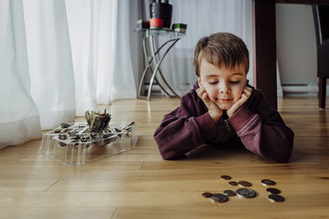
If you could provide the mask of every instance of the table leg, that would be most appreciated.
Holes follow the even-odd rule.
[[[167,92],[167,91],[161,84],[156,77],[158,71],[162,79],[165,84],[169,89],[176,97],[180,98],[178,94],[174,91],[165,79],[161,71],[160,66],[163,60],[169,51],[180,38],[177,38],[169,40],[164,43],[155,51],[154,40],[152,35],[148,36],[147,34],[147,36],[143,38],[143,52],[145,60],[147,60],[147,64],[144,70],[140,81],[138,95],[139,98],[143,98],[141,94],[147,72],[150,70],[152,74],[149,85],[147,99],[149,100],[150,98],[153,85],[154,81],[156,81],[162,90],[169,96],[171,95]],[[167,49],[164,54],[160,59],[160,62],[157,58],[157,56],[162,48],[170,42],[172,43]],[[150,48],[151,58],[149,61],[149,55],[147,51],[146,44],[147,40],[148,41]],[[155,67],[155,69],[152,68],[152,62]]]
[[[276,41],[275,6],[275,0],[253,0],[253,22],[254,64],[254,84],[258,89],[262,90],[267,100],[272,106],[272,107],[277,108],[277,93],[276,70]]]
[[[146,45],[146,41],[148,38],[149,37],[144,37],[142,43],[143,48],[143,52],[145,60],[147,60],[147,64],[146,67],[145,67],[140,81],[138,93],[138,98],[139,98],[143,97],[141,96],[141,92],[143,87],[146,74],[148,71],[150,67],[151,69],[151,64],[153,57],[150,62],[148,59],[149,59],[148,57]],[[151,70],[152,72],[154,71],[152,70]]]
[[[156,66],[153,72],[152,76],[150,80],[150,85],[149,87],[147,99],[150,99],[151,93],[151,89],[153,85],[154,81],[154,80],[156,77],[158,71],[163,80],[166,85],[170,90],[176,97],[180,98],[179,96],[169,85],[162,74],[160,67],[161,64],[163,60],[172,47],[177,43],[180,38],[175,38],[177,39],[173,39],[169,40],[162,45],[157,51],[157,52],[152,54],[154,54],[154,60],[156,64]],[[158,60],[157,62],[156,55],[168,42],[172,42],[172,43],[167,49],[161,58],[159,62]],[[154,52],[154,42],[152,42],[152,49]]]

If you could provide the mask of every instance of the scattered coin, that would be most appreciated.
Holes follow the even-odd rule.
[[[267,188],[266,191],[272,194],[279,194],[282,192],[278,189],[274,188]]]
[[[227,196],[234,196],[237,194],[232,190],[225,190],[223,193]]]
[[[257,196],[255,195],[257,195],[255,191],[249,188],[241,188],[237,190],[236,189],[236,194],[241,197],[248,198],[252,198]]]
[[[216,193],[206,192],[202,193],[202,196],[206,198],[210,198],[212,201],[220,203],[227,202],[229,199],[229,197],[237,195],[240,197],[245,198],[253,198],[257,196],[257,192],[250,188],[240,188],[235,191],[228,189],[223,191],[223,193]],[[270,187],[265,190],[269,193],[268,197],[270,201],[275,202],[284,202],[285,200],[284,196],[278,195],[282,192],[280,190],[276,188]],[[232,186],[236,186],[239,185],[245,187],[251,187],[252,183],[243,180],[238,182],[234,181],[229,181],[228,184]],[[260,182],[265,186],[272,186],[276,185],[276,182],[272,180],[268,179],[264,179]],[[232,178],[231,176],[227,175],[221,175],[222,180],[231,180]]]
[[[219,193],[215,193],[210,196],[210,197],[213,201],[223,203],[221,202],[225,202],[228,201],[228,197],[226,195]]]
[[[251,187],[252,185],[250,182],[246,181],[239,181],[238,184],[245,187]]]
[[[226,175],[222,175],[221,178],[225,180],[230,180],[232,178],[230,176]]]
[[[264,179],[260,181],[262,182],[261,183],[265,186],[272,185],[270,186],[275,185],[276,185],[276,182],[273,181],[268,179]]]
[[[202,192],[202,196],[206,198],[208,198],[212,196],[212,193],[208,192],[204,192],[203,194]]]
[[[229,184],[229,185],[233,186],[237,186],[238,184],[238,183],[234,181],[230,181]]]
[[[272,194],[267,197],[271,200],[269,201],[276,202],[282,202],[286,199],[282,196],[277,194]]]

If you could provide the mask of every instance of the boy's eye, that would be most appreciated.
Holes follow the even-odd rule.
[[[239,81],[230,81],[230,83],[235,84],[237,84],[241,82]]]
[[[209,84],[214,85],[218,83],[218,81],[209,81]]]

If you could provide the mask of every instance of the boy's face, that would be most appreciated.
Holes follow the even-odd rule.
[[[246,78],[245,65],[241,65],[237,66],[233,69],[227,68],[223,65],[223,67],[219,68],[216,66],[211,64],[204,59],[202,59],[200,67],[200,75],[198,81],[200,87],[204,87],[208,95],[210,100],[216,104],[220,109],[224,110],[228,110],[236,101],[240,99],[245,85],[246,85],[247,80]]]

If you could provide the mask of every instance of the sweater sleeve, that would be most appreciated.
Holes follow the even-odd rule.
[[[154,133],[154,139],[158,145],[159,151],[163,159],[170,159],[184,155],[188,152],[199,146],[209,139],[215,137],[216,133],[216,127],[207,111],[199,107],[200,100],[190,93],[182,97],[179,107],[169,114],[165,115],[160,125]]]
[[[293,147],[293,143],[294,133],[290,128],[286,126],[283,120],[278,112],[268,104],[262,92],[258,90],[256,90],[245,105],[244,105],[232,116],[228,120],[237,133],[245,147],[252,152],[261,156],[273,159],[282,162],[286,162],[290,159]]]

